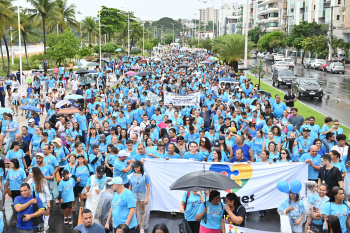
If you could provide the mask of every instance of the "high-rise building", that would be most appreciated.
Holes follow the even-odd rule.
[[[200,22],[205,23],[203,24],[207,25],[209,21],[214,21],[212,22],[216,23],[218,22],[219,14],[219,9],[214,9],[213,7],[209,7],[205,9],[200,9]]]
[[[246,4],[240,4],[238,7],[238,13],[239,19],[238,17],[237,32],[238,34],[242,34],[245,35],[246,29],[246,23],[248,19],[248,17],[246,7],[250,7],[250,5],[247,6]],[[248,29],[249,31],[249,28]]]
[[[287,12],[287,6],[288,4],[286,0],[265,0],[263,1],[258,1],[258,7],[257,11],[258,17],[256,24],[260,25],[260,30],[263,31],[269,32],[278,31],[284,31],[286,26]],[[295,1],[293,0],[288,0],[291,1]]]
[[[237,31],[237,26],[239,17],[238,14],[238,3],[231,3],[229,4],[225,3],[221,8],[219,19],[219,21],[220,35],[231,34],[235,34]]]

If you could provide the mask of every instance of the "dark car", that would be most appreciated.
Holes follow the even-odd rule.
[[[274,70],[272,77],[273,85],[277,84],[277,88],[278,87],[281,85],[286,85],[290,87],[294,81],[296,77],[294,74],[295,73],[291,70]]]
[[[273,63],[274,61],[274,56],[271,54],[266,54],[264,58],[265,60],[265,62],[269,63]]]
[[[322,99],[323,95],[323,90],[320,85],[317,81],[316,79],[309,77],[298,77],[300,78],[296,78],[292,85],[292,89],[294,94],[299,98],[304,97],[317,97],[320,99]]]

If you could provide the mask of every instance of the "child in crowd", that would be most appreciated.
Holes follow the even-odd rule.
[[[75,181],[74,179],[70,177],[70,174],[68,170],[63,170],[62,175],[62,179],[59,184],[59,197],[61,204],[61,208],[63,212],[64,218],[64,224],[68,224],[72,225],[73,224],[72,217],[72,203],[73,203],[75,199],[74,195],[74,191],[73,189],[75,185]],[[67,215],[67,211],[68,213],[68,218]]]

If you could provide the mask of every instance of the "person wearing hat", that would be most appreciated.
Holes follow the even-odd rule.
[[[62,146],[62,143],[60,138],[55,138],[52,142],[54,146],[54,151],[56,155],[57,160],[60,164],[60,170],[62,171],[63,169],[68,163],[66,158],[69,153],[70,153],[68,149],[64,146]]]
[[[111,185],[114,192],[112,201],[112,205],[109,212],[108,218],[106,222],[105,229],[109,229],[109,221],[113,218],[114,229],[120,224],[125,224],[129,226],[129,233],[135,233],[135,228],[137,224],[136,213],[136,202],[134,194],[128,189],[124,187],[124,182],[122,178],[117,176],[112,179],[113,180],[107,184]]]
[[[308,153],[308,152],[310,148],[313,144],[315,138],[309,136],[311,131],[308,127],[304,127],[302,133],[302,137],[297,138],[298,141],[301,145],[303,150],[303,153]]]
[[[130,152],[129,154],[126,150],[121,150],[118,155],[118,158],[114,161],[113,168],[113,178],[117,177],[121,177],[125,186],[127,189],[129,186],[129,180],[127,176],[127,175],[130,171],[135,160],[134,158],[129,159],[131,160],[126,161],[128,156],[130,156]]]
[[[75,199],[74,194],[75,181],[70,175],[69,171],[64,169],[62,172],[62,179],[59,184],[59,199],[61,204],[61,208],[63,213],[64,219],[64,224],[68,224],[72,225],[73,224],[72,217],[72,203],[73,203]],[[67,215],[67,211],[68,213],[68,218]]]
[[[105,174],[105,170],[103,165],[99,165],[96,169],[96,174],[89,177],[85,188],[85,194],[88,195],[90,191],[91,186],[92,187],[95,188],[91,191],[94,191],[97,196],[104,187],[106,183],[106,180],[107,178]],[[90,194],[93,195],[95,194]]]
[[[33,119],[29,119],[28,124],[28,130],[27,130],[29,134],[33,135],[37,132],[36,131],[37,126],[35,124],[35,120]]]

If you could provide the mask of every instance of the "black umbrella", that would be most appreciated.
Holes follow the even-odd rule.
[[[81,69],[75,72],[77,74],[86,74],[90,72],[87,70]]]
[[[205,170],[199,170],[201,171],[192,172],[183,176],[176,181],[170,186],[170,190],[176,190],[195,191],[218,190],[238,189],[241,188],[235,181],[230,179],[229,177],[224,175],[217,172]]]
[[[149,71],[140,71],[142,72],[138,72],[136,75],[140,77],[142,77],[147,76],[151,74]]]
[[[179,68],[186,68],[186,70],[189,66],[190,65],[182,64],[184,65],[180,65]]]

